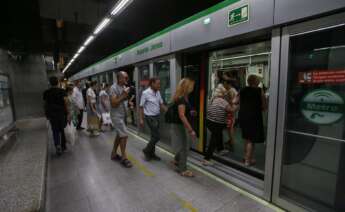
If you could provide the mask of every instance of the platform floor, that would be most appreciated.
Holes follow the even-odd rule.
[[[131,135],[128,143],[128,152],[134,167],[130,169],[123,168],[119,163],[110,160],[110,154],[115,133],[111,132],[102,133],[99,137],[89,138],[86,132],[80,132],[78,141],[71,151],[59,157],[55,156],[52,143],[50,139],[48,162],[48,174],[46,196],[46,212],[115,212],[119,211],[130,212],[134,211],[143,212],[193,211],[220,212],[270,212],[275,210],[249,198],[227,187],[221,183],[195,170],[196,178],[185,178],[178,175],[169,164],[171,157],[160,150],[156,153],[163,158],[161,162],[149,162],[145,161],[141,151],[146,143]]]

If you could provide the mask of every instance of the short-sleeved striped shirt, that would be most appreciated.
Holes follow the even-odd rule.
[[[229,103],[227,101],[220,97],[215,97],[210,103],[208,106],[207,115],[207,119],[214,122],[224,124],[226,124],[227,120],[227,113],[226,109],[229,105]]]

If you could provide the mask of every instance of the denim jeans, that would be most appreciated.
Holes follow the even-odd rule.
[[[81,126],[83,119],[83,113],[84,111],[83,110],[79,110],[78,119],[77,129],[80,129],[81,127]]]
[[[60,126],[57,126],[53,124],[51,124],[51,126],[53,134],[54,145],[57,147],[57,146],[61,146],[62,149],[65,149],[66,147],[66,141],[64,132],[64,128],[63,130]]]
[[[145,120],[150,130],[151,137],[149,142],[144,150],[145,154],[149,156],[153,156],[155,153],[155,148],[156,142],[157,144],[160,139],[160,134],[159,130],[160,122],[160,117],[159,115],[157,116],[145,116]]]

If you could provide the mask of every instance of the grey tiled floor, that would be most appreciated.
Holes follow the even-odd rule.
[[[50,145],[46,199],[46,212],[113,212],[122,211],[127,212],[136,211],[161,212],[176,211],[201,211],[210,212],[214,211],[265,212],[273,211],[231,189],[227,188],[222,184],[196,171],[196,177],[191,179],[179,176],[168,163],[172,159],[163,153],[158,151],[163,160],[159,162],[146,162],[143,158],[141,151],[145,144],[131,136],[128,143],[128,151],[131,158],[134,162],[134,168],[126,169],[116,162],[110,161],[110,155],[114,133],[110,132],[104,133],[97,137],[91,138],[84,132],[80,132],[78,141],[71,151],[58,158],[54,154],[54,148]]]

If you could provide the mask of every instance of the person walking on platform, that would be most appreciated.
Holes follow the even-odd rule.
[[[96,99],[96,95],[95,91],[97,84],[97,82],[96,81],[92,81],[88,90],[87,91],[87,110],[88,128],[89,133],[90,131],[91,136],[99,135],[99,132],[97,132],[99,127],[99,117],[96,106],[97,102]]]
[[[81,89],[80,81],[76,81],[75,83],[75,87],[73,89],[72,96],[73,100],[78,108],[79,111],[78,116],[77,124],[76,129],[78,130],[82,130],[85,129],[81,127],[81,126],[83,119],[83,114],[85,106],[83,95],[80,89]]]
[[[179,83],[177,87],[176,91],[173,97],[173,103],[172,107],[174,112],[172,115],[177,117],[172,117],[172,123],[171,127],[173,135],[172,138],[173,145],[175,146],[176,152],[173,163],[176,167],[181,176],[190,177],[194,177],[194,173],[187,169],[187,158],[189,150],[190,145],[186,135],[188,133],[190,137],[193,141],[196,140],[196,134],[191,125],[189,121],[191,117],[191,108],[190,104],[188,100],[188,95],[193,91],[195,82],[191,79],[187,78],[183,78]]]
[[[150,140],[146,147],[143,150],[146,160],[158,160],[156,161],[162,160],[155,153],[155,147],[156,143],[160,140],[160,134],[159,130],[160,122],[160,110],[166,111],[167,109],[165,105],[163,104],[163,100],[160,94],[160,80],[157,78],[151,78],[149,82],[149,87],[142,94],[140,102],[140,126],[144,128],[144,118],[150,130],[151,136]]]
[[[112,111],[111,112],[112,120],[117,134],[115,138],[114,143],[113,149],[111,155],[111,159],[120,161],[123,166],[127,168],[132,167],[132,164],[128,159],[126,152],[126,147],[128,136],[127,125],[126,127],[125,121],[127,110],[126,103],[128,99],[130,88],[126,86],[128,81],[128,76],[126,72],[121,71],[117,73],[117,83],[112,84],[110,91]],[[120,145],[121,156],[117,154],[117,150]]]
[[[61,155],[61,153],[67,150],[66,145],[66,140],[64,132],[64,128],[66,127],[67,123],[67,118],[68,114],[66,106],[66,99],[67,95],[65,90],[58,87],[58,77],[51,77],[49,80],[51,87],[43,93],[43,99],[45,103],[44,108],[45,106],[45,113],[47,118],[50,122],[53,135],[54,145],[55,143],[56,151],[57,155]]]

